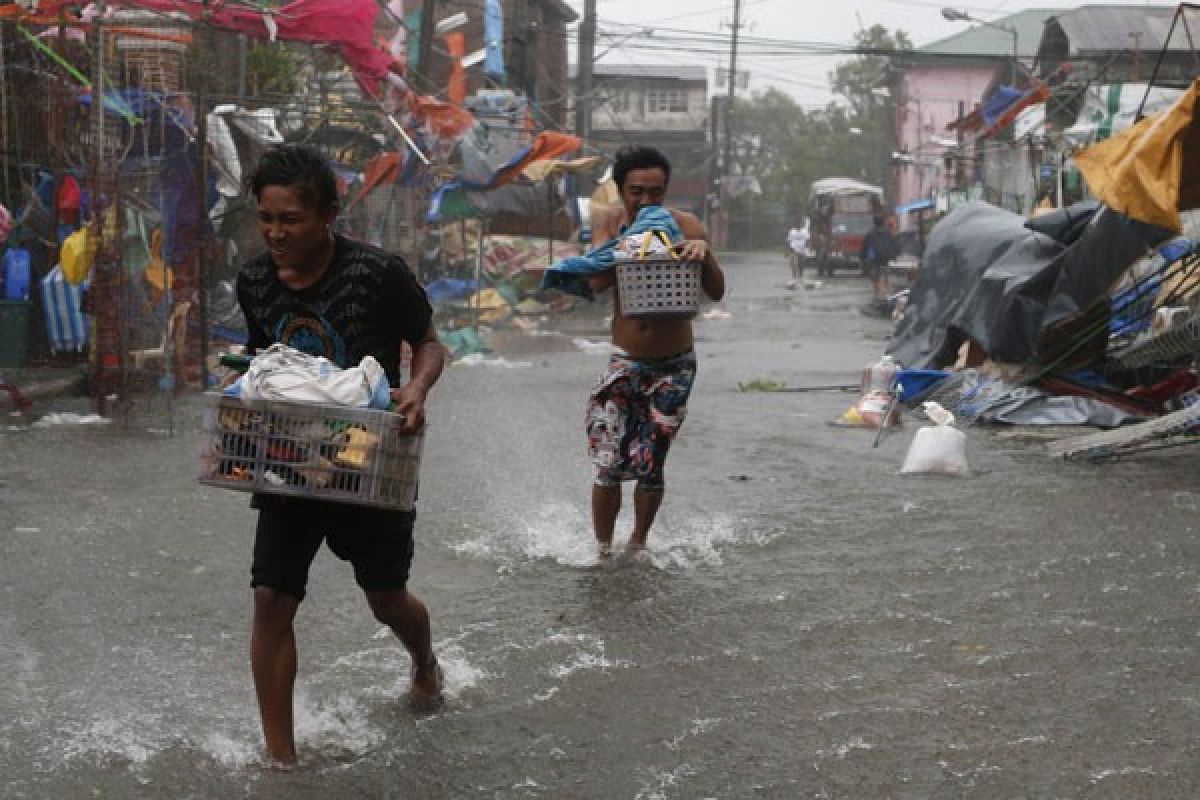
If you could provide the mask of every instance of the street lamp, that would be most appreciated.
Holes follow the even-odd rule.
[[[1018,32],[1013,26],[990,22],[974,17],[961,10],[946,7],[941,10],[942,17],[949,21],[956,21],[973,22],[1008,33],[1012,38],[1012,47],[1013,53],[1011,69],[1011,82],[1014,87],[1017,81],[1018,45]]]

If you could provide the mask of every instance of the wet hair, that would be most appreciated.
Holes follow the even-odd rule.
[[[298,186],[300,198],[320,213],[338,207],[338,199],[336,179],[325,155],[312,145],[287,143],[272,147],[263,154],[254,170],[246,179],[246,184],[257,200],[267,186]]]
[[[613,166],[613,179],[618,189],[623,189],[627,175],[631,170],[654,168],[661,168],[664,172],[666,178],[669,184],[671,168],[669,162],[661,152],[653,147],[643,146],[627,146],[618,150],[615,156]]]

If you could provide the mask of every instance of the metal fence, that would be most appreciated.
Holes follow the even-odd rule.
[[[95,24],[40,25],[0,17],[0,200],[15,220],[5,247],[29,252],[34,284],[28,364],[72,364],[89,357],[93,406],[101,413],[118,412],[146,391],[167,395],[201,385],[215,365],[214,354],[227,343],[242,341],[243,332],[232,286],[239,264],[260,249],[252,207],[240,181],[262,150],[274,141],[306,141],[323,149],[337,166],[343,196],[341,230],[405,256],[415,253],[416,220],[427,199],[425,186],[389,180],[368,191],[370,168],[383,153],[406,150],[384,106],[363,96],[350,72],[336,57],[304,44],[247,40],[244,36],[194,23],[184,15],[122,10]]]

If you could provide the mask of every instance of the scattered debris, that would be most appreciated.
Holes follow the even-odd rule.
[[[32,428],[46,428],[61,425],[100,425],[110,423],[109,419],[97,414],[80,414],[72,412],[57,412],[45,415],[32,424]]]

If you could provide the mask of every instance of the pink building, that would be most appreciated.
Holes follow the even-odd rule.
[[[977,179],[971,155],[947,126],[975,109],[982,101],[986,90],[997,79],[1005,81],[1013,67],[1014,45],[1022,62],[1027,64],[1037,51],[1046,19],[1059,12],[1054,9],[1034,9],[1013,14],[924,46],[892,59],[899,74],[891,87],[896,107],[896,150],[893,155],[895,202],[898,207],[928,199],[944,205],[951,196],[968,196]],[[900,214],[899,229],[912,230],[917,222],[912,214]]]

